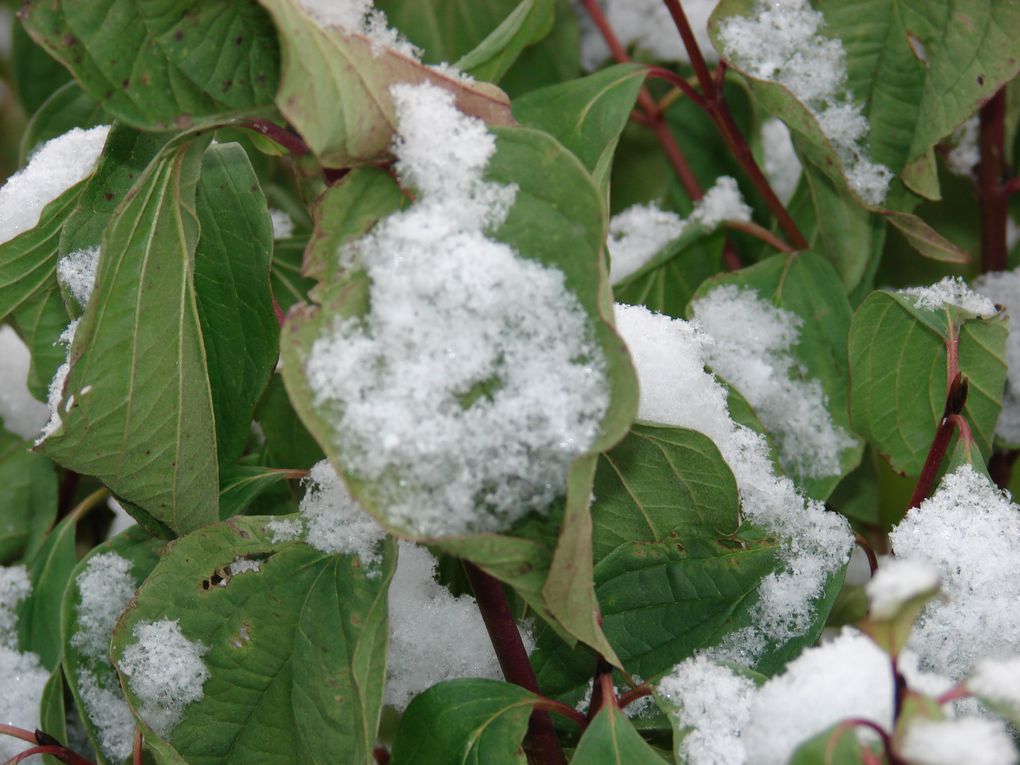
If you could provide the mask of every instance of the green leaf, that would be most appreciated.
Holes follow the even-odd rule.
[[[38,146],[69,131],[75,127],[88,128],[109,122],[102,107],[81,90],[77,83],[67,82],[51,94],[32,115],[22,135],[19,150],[19,162],[23,165],[27,163],[30,154]]]
[[[827,262],[815,253],[804,252],[788,255],[777,255],[734,273],[720,275],[702,284],[694,301],[720,286],[730,284],[753,290],[762,298],[802,319],[798,341],[792,350],[800,368],[795,372],[805,379],[816,380],[821,384],[832,425],[849,437],[852,443],[840,452],[840,469],[838,473],[819,477],[801,476],[790,465],[786,468],[811,497],[825,500],[842,478],[859,464],[864,446],[853,434],[848,415],[849,373],[847,362],[847,335],[850,327],[851,311],[842,282]],[[782,431],[774,425],[770,428],[777,440],[782,443]]]
[[[58,664],[44,687],[40,703],[40,729],[61,742],[68,742],[67,727],[67,712],[65,708],[64,685],[63,671]],[[43,761],[49,765],[57,765],[60,761],[50,757],[44,757]]]
[[[395,110],[389,91],[393,84],[404,82],[431,82],[455,93],[461,110],[492,124],[512,124],[507,97],[494,86],[484,84],[465,84],[390,49],[375,50],[371,41],[360,35],[347,34],[337,27],[323,27],[293,0],[260,0],[274,17],[280,36],[283,57],[281,83],[276,99],[279,109],[295,127],[324,167],[342,168],[371,163],[387,156],[394,130]]]
[[[638,64],[622,64],[605,69],[583,78],[534,91],[516,100],[513,105],[514,116],[524,125],[544,130],[552,135],[575,154],[590,172],[604,195],[608,194],[609,179],[614,152],[644,81],[646,69]]]
[[[196,198],[200,234],[194,258],[194,290],[206,355],[216,428],[217,449],[221,460],[225,462],[240,456],[251,427],[254,410],[277,363],[279,327],[273,306],[269,277],[273,237],[265,196],[244,150],[236,142],[211,146],[204,156]]]
[[[555,0],[521,0],[517,7],[476,47],[456,62],[455,67],[478,79],[497,83],[516,61],[525,48],[543,39],[552,29],[555,13]]]
[[[852,724],[838,723],[819,733],[797,747],[790,760],[788,765],[859,765],[862,761],[866,748],[858,741],[856,729]]]
[[[371,763],[385,684],[385,653],[388,637],[386,593],[396,559],[393,541],[386,542],[381,566],[366,569],[356,557],[326,555],[301,542],[275,543],[265,527],[269,518],[246,517],[208,526],[178,540],[159,562],[116,627],[111,650],[115,665],[120,663],[127,647],[135,642],[133,631],[138,623],[177,619],[185,638],[205,645],[204,663],[209,672],[202,699],[187,706],[165,741],[147,735],[161,763],[180,758],[191,763],[265,763],[287,761],[307,763]],[[239,558],[258,561],[259,569],[216,579],[213,575]],[[133,693],[128,678],[123,678],[129,702],[137,716],[143,704]]]
[[[339,270],[340,248],[345,244],[365,234],[382,218],[403,207],[407,201],[398,184],[385,172],[376,168],[355,168],[339,182],[327,188],[313,207],[313,231],[304,255],[302,275],[332,282]]]
[[[21,17],[26,29],[41,46],[70,70],[85,91],[118,119],[140,128],[154,130],[189,127],[193,120],[255,111],[272,103],[277,84],[278,51],[276,36],[267,13],[253,3],[213,0],[197,4],[183,0],[169,0],[157,4],[135,0],[103,0],[85,5],[61,0],[26,5]]]
[[[63,519],[49,535],[41,549],[28,561],[29,574],[32,585],[32,592],[19,609],[18,629],[20,649],[24,651],[31,651],[38,655],[43,666],[52,671],[58,666],[62,653],[62,641],[59,633],[62,603],[65,589],[77,562],[75,542],[78,516],[70,515]]]
[[[302,271],[306,242],[302,239],[293,238],[274,242],[271,272],[270,278],[273,296],[284,315],[293,305],[307,301],[309,292],[315,285],[315,281],[303,275]]]
[[[600,455],[593,490],[596,499],[592,507],[594,556],[598,563],[622,545],[635,542],[666,542],[674,538],[680,547],[687,536],[725,536],[735,533],[740,522],[734,511],[739,502],[736,481],[715,445],[707,436],[692,430],[635,424],[626,438],[612,449]]]
[[[827,22],[827,33],[841,38],[847,52],[849,87],[862,102],[871,126],[869,141],[874,159],[900,174],[911,189],[924,196],[937,196],[938,182],[931,149],[1020,71],[1020,40],[1015,33],[1020,24],[1020,2],[989,2],[985,0],[955,0],[951,3],[926,0],[899,0],[895,3],[872,0],[821,3]]]
[[[957,264],[965,264],[971,261],[970,254],[961,249],[941,235],[919,217],[909,213],[891,211],[884,213],[884,217],[904,236],[913,248],[926,257],[938,261]]]
[[[6,562],[23,556],[27,558],[36,555],[57,513],[57,480],[53,465],[50,461],[30,451],[30,444],[0,428],[0,562]]]
[[[614,445],[626,431],[636,409],[636,384],[621,341],[606,322],[612,311],[601,252],[605,222],[602,202],[592,180],[577,159],[547,134],[526,128],[496,129],[497,150],[489,165],[487,179],[506,185],[515,184],[519,190],[507,219],[491,236],[510,245],[520,256],[563,270],[566,288],[575,294],[591,319],[591,327],[606,357],[611,404],[592,452],[577,459],[568,476],[566,509],[559,540],[550,562],[545,545],[513,536],[479,535],[428,540],[449,553],[464,556],[494,576],[520,590],[529,603],[564,634],[592,645],[611,660],[614,652],[601,635],[595,615],[597,610],[591,583],[591,522],[587,507],[597,452]],[[341,473],[345,462],[338,453],[335,416],[316,405],[303,369],[310,346],[335,317],[361,315],[367,308],[367,286],[365,276],[347,275],[345,281],[325,286],[328,307],[291,310],[282,339],[284,381],[299,416]],[[385,509],[378,506],[371,489],[347,473],[348,483],[361,504],[385,526]]]
[[[47,400],[49,387],[54,374],[66,358],[65,348],[57,341],[71,319],[66,307],[59,287],[54,278],[37,293],[23,303],[11,316],[11,322],[31,351],[31,364],[26,382],[29,390],[36,398],[43,401]]]
[[[43,452],[70,470],[96,476],[114,492],[180,534],[218,518],[219,485],[216,456],[216,435],[208,370],[194,287],[194,256],[198,233],[194,196],[206,141],[186,136],[161,152],[134,186],[104,235],[95,291],[75,335],[70,352],[71,367],[60,406],[62,424],[42,445]]]
[[[255,420],[261,428],[266,440],[266,449],[273,466],[298,469],[309,469],[316,463],[325,458],[323,451],[309,433],[296,413],[287,395],[281,376],[275,374],[255,414]]]
[[[555,0],[555,18],[551,32],[538,43],[524,50],[521,55],[500,82],[500,86],[510,95],[512,99],[537,89],[576,78],[581,75],[580,58],[580,26],[578,16],[569,0]]]
[[[143,582],[158,562],[165,543],[152,537],[139,526],[132,526],[124,532],[92,549],[75,567],[70,576],[62,601],[60,626],[62,645],[62,663],[64,674],[72,693],[76,707],[96,753],[100,765],[121,765],[122,760],[110,757],[100,743],[104,738],[99,732],[105,728],[107,741],[119,735],[122,744],[130,742],[133,726],[123,727],[123,718],[117,718],[116,700],[123,704],[122,694],[117,676],[107,656],[95,657],[84,654],[73,639],[74,634],[85,631],[77,616],[81,601],[78,579],[94,557],[112,552],[131,563],[129,573],[137,587]],[[104,689],[112,694],[111,701],[97,703],[96,696],[88,691],[94,688]]]
[[[458,679],[439,683],[413,699],[402,717],[391,752],[391,765],[524,765],[526,760],[521,746],[536,698],[533,694],[517,685],[487,679]]]
[[[245,465],[227,465],[222,468],[221,475],[220,513],[224,520],[240,514],[259,496],[282,482],[300,478],[304,475],[303,471]]]
[[[991,453],[993,435],[1002,400],[1006,369],[1003,353],[1007,330],[1001,315],[983,321],[955,307],[939,311],[917,309],[913,299],[897,292],[877,291],[868,296],[854,315],[849,338],[851,382],[850,411],[855,431],[867,439],[899,472],[914,476],[919,474],[944,411],[947,391],[947,344],[952,326],[959,332],[959,369],[968,380],[969,390],[964,412],[977,443],[986,460]]]
[[[11,41],[10,60],[14,84],[20,101],[26,113],[31,114],[39,110],[46,101],[64,85],[71,81],[69,73],[40,47],[34,43],[22,24],[11,23]]]
[[[614,702],[603,706],[583,734],[571,760],[572,765],[662,765],[663,760],[643,739],[621,709]]]

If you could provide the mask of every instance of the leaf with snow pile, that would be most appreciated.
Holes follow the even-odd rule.
[[[187,127],[196,119],[256,110],[272,104],[278,78],[278,50],[275,30],[265,11],[251,3],[216,0],[195,4],[180,0],[154,5],[138,0],[105,0],[97,5],[63,1],[26,4],[20,19],[37,43],[70,70],[87,93],[118,119],[148,131]]]
[[[386,594],[396,557],[392,540],[384,543],[381,565],[368,569],[354,556],[326,555],[301,542],[274,542],[266,526],[271,517],[247,517],[208,526],[174,542],[149,576],[115,630],[112,646],[113,662],[123,671],[125,651],[137,641],[133,631],[138,623],[179,620],[181,633],[190,641],[199,641],[206,647],[202,660],[208,672],[201,699],[186,705],[166,737],[145,736],[160,762],[251,762],[258,757],[306,763],[371,763],[383,698],[388,624]],[[123,678],[129,702],[136,716],[146,705],[136,694],[128,677]],[[219,573],[239,559],[257,563],[255,569],[225,576]]]
[[[275,100],[279,109],[295,127],[325,167],[338,168],[370,163],[388,156],[394,130],[395,108],[388,91],[392,84],[431,82],[455,93],[461,110],[491,124],[512,125],[508,99],[497,87],[485,84],[467,84],[430,68],[396,51],[374,47],[380,45],[361,35],[348,33],[336,26],[324,26],[314,19],[294,0],[260,0],[275,19],[280,36],[283,56],[281,84]]]
[[[967,379],[969,389],[964,413],[980,451],[986,458],[991,454],[993,434],[1001,405],[1006,372],[1005,349],[1007,329],[1001,316],[983,320],[959,308],[937,311],[918,309],[913,299],[897,292],[877,291],[868,296],[854,314],[849,339],[851,382],[850,412],[854,428],[885,456],[895,470],[913,476],[919,474],[945,407],[947,391],[947,340],[953,325],[959,336],[959,370]]]
[[[546,130],[577,156],[589,171],[607,200],[613,156],[621,134],[628,121],[636,99],[645,79],[646,68],[636,64],[623,64],[607,68],[589,76],[527,93],[513,102],[513,115],[525,126]]]
[[[45,454],[69,469],[98,477],[117,494],[180,534],[217,518],[219,490],[215,423],[206,354],[195,292],[195,249],[199,235],[194,198],[207,139],[186,135],[169,145],[141,175],[106,230],[94,294],[76,332],[69,356],[71,367],[60,403],[61,425],[41,445]]]
[[[528,727],[528,721],[538,697],[519,686],[494,680],[478,679],[462,679],[441,682],[414,698],[403,715],[393,745],[390,762],[394,765],[445,765],[452,762],[481,765],[523,765],[526,761],[521,745]]]
[[[491,236],[512,246],[519,256],[562,270],[568,290],[578,298],[606,360],[611,402],[595,445],[575,462],[568,477],[566,511],[556,550],[550,551],[547,544],[519,537],[489,534],[429,539],[439,548],[467,559],[518,590],[543,618],[553,622],[561,634],[597,647],[608,658],[614,654],[598,627],[591,581],[591,522],[587,507],[597,452],[613,445],[627,430],[637,405],[634,374],[621,341],[605,321],[612,311],[601,254],[604,225],[603,204],[593,182],[578,160],[549,136],[533,129],[495,129],[498,149],[487,167],[486,180],[519,187],[507,220]],[[337,468],[345,463],[337,453],[334,417],[325,409],[317,406],[303,367],[311,346],[336,317],[363,315],[368,306],[367,277],[363,274],[340,274],[338,283],[323,285],[323,308],[292,309],[282,335],[283,376],[296,411]],[[384,525],[388,525],[371,487],[350,474],[344,476],[356,499]],[[407,535],[407,529],[392,529],[396,534]]]
[[[250,431],[253,412],[272,375],[278,358],[278,323],[275,316],[269,278],[273,238],[266,200],[247,155],[238,143],[212,145],[203,157],[201,178],[197,187],[196,208],[201,232],[194,257],[194,288],[212,396],[218,454],[223,463],[239,457]]]
[[[111,120],[102,108],[80,88],[76,82],[69,81],[54,91],[32,115],[22,135],[19,150],[19,165],[26,164],[33,150],[47,141],[57,137],[76,127],[88,128],[104,124],[110,124]]]
[[[129,743],[134,728],[129,715],[118,719],[115,707],[96,704],[94,695],[87,704],[84,697],[94,688],[83,677],[89,674],[119,699],[120,687],[113,669],[105,653],[101,659],[85,655],[74,636],[84,631],[78,612],[82,597],[77,578],[89,567],[89,563],[99,555],[114,553],[130,563],[130,574],[136,585],[140,585],[159,561],[165,542],[154,538],[137,525],[94,548],[74,567],[63,595],[60,624],[61,659],[64,675],[71,690],[76,708],[95,751],[100,765],[119,765],[121,760],[107,756],[100,741],[120,738],[122,745]]]
[[[847,337],[850,327],[851,311],[841,280],[827,262],[814,252],[805,252],[788,255],[777,255],[731,274],[722,274],[705,282],[698,290],[687,313],[697,315],[697,302],[726,284],[754,291],[759,297],[801,318],[797,341],[791,350],[798,367],[789,371],[792,380],[820,384],[824,400],[824,411],[830,419],[831,427],[843,445],[838,451],[838,469],[826,475],[801,475],[789,465],[786,470],[811,497],[823,499],[829,496],[839,481],[859,464],[863,451],[863,443],[852,434],[848,413],[849,373],[847,362]],[[783,443],[783,425],[796,426],[792,415],[779,424],[766,422],[765,426],[778,443]],[[819,432],[821,425],[814,421],[807,426],[815,433]],[[744,396],[753,403],[754,397],[750,391],[743,391]],[[796,432],[790,437],[795,443],[801,440]],[[796,410],[798,402],[791,400],[787,404]],[[803,459],[810,460],[813,455],[804,453]],[[726,370],[715,369],[723,378]],[[712,334],[712,325],[706,325],[707,331]]]
[[[579,741],[571,761],[575,765],[661,765],[663,759],[642,738],[624,712],[614,703],[607,703],[592,720]]]

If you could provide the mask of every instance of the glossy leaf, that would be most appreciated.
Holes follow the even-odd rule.
[[[181,0],[153,3],[136,0],[103,0],[88,4],[60,1],[26,5],[21,21],[35,40],[72,72],[85,91],[109,112],[129,124],[149,130],[189,127],[193,120],[239,112],[249,113],[272,103],[278,79],[278,53],[276,36],[267,13],[254,4],[215,0],[196,4]]]
[[[180,721],[163,741],[149,733],[159,761],[266,763],[285,760],[306,763],[371,763],[385,682],[385,653],[388,636],[386,592],[395,562],[394,544],[387,541],[379,568],[366,569],[355,556],[326,555],[301,542],[275,543],[266,528],[267,518],[247,517],[208,526],[178,540],[162,558],[115,629],[111,653],[116,665],[134,640],[133,629],[139,622],[178,618],[182,635],[207,647],[203,661],[209,672],[202,699],[187,706]],[[213,575],[239,558],[258,562],[258,569],[218,579]],[[137,716],[141,704],[124,677],[129,702]]]
[[[959,328],[959,369],[968,380],[968,396],[964,412],[982,454],[990,455],[995,424],[1000,410],[1005,379],[1004,347],[1007,331],[1001,316],[982,321],[956,308],[936,312],[916,308],[913,299],[896,292],[876,291],[867,298],[854,315],[849,340],[851,383],[851,414],[855,430],[885,456],[896,471],[915,476],[919,474],[945,406],[947,389],[947,339],[952,325]]]
[[[480,765],[524,765],[526,760],[521,746],[536,697],[519,686],[493,680],[477,679],[462,679],[442,682],[415,697],[404,713],[394,741],[390,765],[446,765],[453,763]]]
[[[70,469],[97,477],[117,494],[180,534],[217,518],[219,487],[216,454],[216,434],[206,356],[194,287],[194,256],[198,235],[194,196],[206,141],[185,137],[159,155],[137,182],[104,235],[95,291],[76,333],[70,353],[71,365],[61,405],[62,426],[41,445],[45,454]]]
[[[512,123],[506,96],[491,84],[467,85],[389,49],[377,51],[366,37],[346,33],[337,27],[322,27],[294,0],[260,0],[275,20],[280,36],[282,51],[282,77],[276,100],[281,112],[295,127],[324,166],[337,168],[369,163],[387,156],[394,129],[396,111],[388,92],[392,84],[430,82],[456,93],[460,110],[498,126]]]
[[[513,105],[514,115],[522,124],[549,132],[576,155],[590,172],[603,193],[607,194],[614,153],[621,134],[628,121],[639,91],[644,83],[646,68],[635,64],[625,64],[611,67],[580,79],[534,91],[516,100]]]
[[[571,761],[572,765],[662,765],[663,760],[642,738],[624,712],[615,704],[606,704],[592,720],[580,739]]]
[[[240,456],[249,433],[254,410],[277,363],[279,328],[273,306],[269,277],[273,235],[265,197],[245,152],[236,142],[212,146],[205,154],[195,202],[201,231],[194,258],[194,290],[207,363],[216,427],[217,450],[224,463]]]

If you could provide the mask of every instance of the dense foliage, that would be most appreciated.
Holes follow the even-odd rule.
[[[1014,502],[1020,419],[1020,251],[1012,212],[1020,185],[1020,0],[102,0],[26,0],[18,11],[0,4],[0,165],[0,533],[0,762],[28,753],[67,763],[505,763],[852,764],[1016,763],[1020,706],[1020,507]]]

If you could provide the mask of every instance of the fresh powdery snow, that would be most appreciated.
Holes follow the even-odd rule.
[[[793,349],[798,342],[803,319],[760,297],[756,291],[723,284],[692,303],[693,316],[713,341],[707,348],[707,364],[742,393],[755,410],[768,430],[777,438],[781,461],[787,471],[801,478],[821,478],[841,473],[841,454],[856,443],[846,431],[834,425],[826,407],[827,399],[819,380],[804,376]]]
[[[723,175],[695,206],[689,218],[681,219],[676,213],[662,210],[653,204],[635,205],[614,216],[610,222],[608,243],[611,255],[610,281],[615,284],[638,270],[666,245],[680,236],[690,224],[699,224],[708,229],[713,229],[725,221],[750,221],[752,211],[744,201],[735,180]]]
[[[350,473],[375,482],[383,513],[392,523],[418,535],[445,535],[504,528],[531,510],[542,509],[563,492],[568,465],[594,443],[609,400],[604,358],[588,325],[589,317],[566,285],[561,271],[517,256],[512,248],[485,235],[506,218],[517,188],[484,181],[483,175],[496,143],[482,122],[457,111],[452,93],[430,85],[393,87],[398,119],[397,169],[404,183],[419,191],[416,204],[381,221],[372,232],[343,251],[371,280],[369,311],[363,318],[335,319],[312,345],[304,366],[316,406],[333,414],[338,449]]]
[[[802,166],[796,153],[788,127],[781,120],[773,117],[766,120],[761,126],[761,139],[764,158],[763,169],[775,193],[784,204],[788,203],[794,194],[802,172]]]
[[[31,353],[26,345],[11,327],[4,325],[0,327],[0,417],[6,430],[24,439],[33,440],[37,437],[49,418],[49,408],[34,398],[27,387],[27,379],[31,363]]]
[[[19,652],[17,636],[17,608],[31,593],[31,584],[27,569],[22,566],[0,567],[0,678],[4,679],[0,693],[0,723],[34,731],[40,727],[40,704],[43,690],[49,678],[49,672],[40,665],[39,657],[33,652]],[[0,734],[0,761],[5,761],[29,747],[25,741]]]
[[[299,5],[320,24],[338,27],[348,34],[362,35],[371,41],[374,55],[378,55],[384,50],[391,50],[416,60],[420,58],[421,50],[412,44],[397,31],[389,27],[384,12],[375,8],[373,0],[299,0]]]
[[[633,47],[638,54],[662,61],[689,62],[688,54],[667,7],[661,0],[601,0],[600,4],[614,33],[625,47]],[[683,9],[700,48],[707,61],[714,63],[718,57],[708,34],[708,21],[719,0],[683,0]],[[602,36],[583,8],[577,7],[582,26],[581,56],[585,71],[594,71],[610,57],[610,51]]]
[[[80,596],[76,611],[77,628],[69,642],[79,653],[77,687],[86,715],[96,728],[99,745],[107,759],[122,762],[131,752],[135,724],[109,657],[110,642],[116,621],[129,604],[138,585],[131,573],[132,563],[115,552],[105,552],[91,556],[74,582]]]
[[[935,494],[916,508],[911,509],[889,537],[897,557],[929,560],[941,576],[946,600],[936,599],[926,605],[907,643],[920,657],[924,667],[959,681],[982,659],[1008,659],[1020,653],[1020,551],[1015,540],[1020,539],[1020,507],[1010,501],[1009,495],[996,488],[988,478],[967,464],[946,475]]]
[[[980,163],[979,130],[979,117],[975,115],[966,121],[955,130],[952,136],[953,147],[946,156],[946,164],[952,173],[962,176],[972,176],[975,167]]]
[[[881,560],[879,569],[866,585],[866,593],[869,601],[871,618],[877,620],[888,620],[894,618],[907,603],[920,596],[937,592],[940,582],[939,572],[928,561],[887,557]]]
[[[294,231],[294,222],[288,213],[282,210],[275,208],[270,208],[269,212],[271,220],[274,240],[286,239],[292,236]]]
[[[821,34],[826,21],[821,13],[813,9],[807,0],[785,0],[781,2],[757,1],[751,16],[731,16],[720,25],[719,34],[726,57],[755,78],[777,82],[785,87],[812,112],[844,166],[849,184],[864,201],[876,206],[883,202],[893,175],[888,168],[871,160],[867,144],[869,125],[852,93],[847,90],[847,67],[846,52],[841,41]]]
[[[385,702],[402,711],[414,695],[443,680],[461,677],[502,678],[498,662],[475,600],[471,595],[454,596],[434,579],[437,562],[426,548],[401,540],[396,571],[389,589],[390,638],[388,651]],[[522,626],[521,635],[526,649],[530,652],[534,644],[530,631]]]
[[[57,268],[57,275],[59,282],[67,288],[82,308],[87,304],[94,287],[101,248],[97,246],[72,252],[59,260]]]
[[[957,307],[982,317],[990,317],[997,312],[994,301],[970,288],[961,277],[946,276],[941,281],[929,286],[908,288],[897,291],[913,299],[918,309],[937,311],[950,307]]]
[[[64,399],[64,388],[70,373],[70,352],[79,320],[74,318],[67,326],[58,339],[58,343],[65,346],[67,350],[67,357],[54,374],[48,390],[48,396],[49,418],[43,427],[35,442],[36,447],[60,428],[63,423],[61,412],[61,405]]]
[[[158,735],[166,737],[180,721],[187,706],[203,699],[203,686],[210,674],[202,659],[208,648],[199,641],[193,641],[184,636],[178,620],[163,619],[155,622],[141,621],[135,624],[132,632],[136,641],[125,649],[118,665],[130,688],[141,704],[140,714]]]
[[[639,419],[698,430],[713,440],[733,472],[740,490],[742,517],[776,535],[781,541],[779,555],[785,567],[765,578],[759,588],[759,600],[753,608],[751,625],[727,636],[712,656],[750,665],[763,654],[769,642],[783,642],[807,630],[814,612],[813,600],[822,594],[824,583],[846,563],[854,540],[846,520],[837,514],[826,512],[822,503],[804,497],[789,478],[775,475],[764,436],[733,422],[728,413],[726,389],[704,368],[714,340],[694,324],[650,312],[643,307],[616,305],[617,330],[626,342],[637,371],[640,385]]]
[[[785,765],[798,746],[832,725],[849,718],[864,718],[890,729],[893,721],[893,688],[889,657],[862,633],[847,627],[832,641],[805,650],[780,673],[757,688],[753,682],[700,656],[685,660],[659,682],[658,693],[670,702],[679,727],[689,727],[693,729],[680,745],[689,765]],[[915,657],[905,654],[902,658],[902,669],[912,687],[923,687],[926,692],[943,692],[952,685],[946,679],[922,674],[917,670]]]
[[[1006,347],[1007,383],[1002,406],[995,433],[1001,438],[1011,444],[1020,446],[1020,268],[1012,271],[988,273],[978,278],[974,284],[975,291],[997,304],[1004,306],[1009,317],[1009,333]]]
[[[1020,655],[1016,655],[1011,658],[999,661],[991,660],[980,661],[966,682],[967,689],[975,695],[992,702],[1005,705],[1020,711]]]
[[[293,524],[294,519],[271,521],[267,527],[273,535],[274,541],[287,541],[298,538],[304,531],[304,540],[316,549],[329,554],[355,554],[369,570],[369,576],[379,573],[371,569],[381,560],[379,544],[385,537],[385,532],[368,513],[359,507],[327,460],[323,460],[313,466],[305,483],[306,492],[299,505],[302,526]]]
[[[86,129],[76,128],[48,141],[33,153],[27,167],[10,177],[0,190],[0,245],[35,226],[38,222],[45,206],[76,184],[92,174],[111,126],[105,125]]]
[[[918,719],[909,726],[900,749],[900,754],[913,765],[1015,765],[1019,760],[1008,730],[1002,721],[981,718],[965,717],[966,718],[937,721]]]

